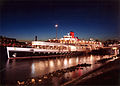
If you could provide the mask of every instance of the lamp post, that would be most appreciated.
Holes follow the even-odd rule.
[[[56,41],[57,39],[57,32],[58,24],[55,24],[56,32]]]

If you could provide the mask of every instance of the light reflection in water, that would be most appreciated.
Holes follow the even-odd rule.
[[[54,63],[53,60],[50,60],[49,64],[51,69],[52,68],[54,67]]]
[[[103,58],[107,58],[111,56],[106,55],[108,56],[96,56],[90,55],[92,56],[87,56],[75,57],[67,58],[69,57],[63,58],[51,59],[41,60],[37,59],[27,60],[16,61],[18,60],[12,60],[12,62],[9,62],[9,60],[6,64],[6,71],[4,71],[5,77],[5,79],[9,82],[11,82],[12,79],[12,81],[15,80],[23,80],[27,77],[25,76],[30,77],[34,77],[43,75],[57,70],[63,69],[69,67],[74,66],[78,64],[87,63],[94,64],[90,66],[92,67],[87,67],[82,69],[84,70],[79,69],[79,70],[73,72],[69,72],[69,74],[65,75],[67,79],[69,75],[70,78],[69,79],[71,79],[73,77],[81,76],[83,74],[101,65],[102,64],[95,64],[96,61],[101,59]],[[18,77],[13,77],[13,79],[8,78],[13,76],[17,76]]]
[[[72,61],[70,57],[69,62],[69,64],[72,64]]]
[[[76,63],[77,65],[79,60],[77,56],[76,61]]]
[[[64,65],[67,66],[68,62],[67,64],[67,59],[68,58],[64,59]]]
[[[60,67],[61,65],[61,63],[59,59],[57,59],[57,66]]]
[[[90,59],[91,64],[93,64],[94,59],[92,55],[91,54]]]
[[[47,71],[51,72],[55,71],[55,69],[54,60],[49,60],[49,67],[48,65],[49,70]],[[44,69],[44,71],[45,71],[45,70]]]
[[[90,55],[92,56],[86,56],[85,58],[85,56],[81,58],[82,57],[78,57],[74,58],[76,57],[72,58],[65,58],[57,59],[59,58],[55,59],[52,59],[44,61],[39,61],[35,60],[32,64],[31,67],[32,65],[31,69],[32,67],[31,71],[31,73],[32,75],[30,76],[34,77],[39,75],[43,75],[47,73],[52,72],[57,70],[62,69],[69,67],[74,66],[78,64],[86,63],[90,64],[94,64],[98,58],[99,60],[100,58],[100,56],[96,56]],[[81,73],[86,73],[86,71],[88,71],[96,67],[95,65],[91,65],[91,67],[87,67],[82,70],[84,71],[79,71],[79,75],[83,74]]]
[[[45,61],[45,67],[48,67],[48,61]]]
[[[31,70],[32,74],[33,76],[35,72],[35,67],[33,62],[32,67],[32,72]]]

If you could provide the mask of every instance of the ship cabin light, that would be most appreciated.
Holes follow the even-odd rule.
[[[36,47],[39,48],[39,46]]]
[[[51,41],[51,39],[48,40]]]
[[[99,42],[99,45],[101,45],[101,42]]]
[[[111,48],[114,50],[115,50],[118,48],[116,47]]]

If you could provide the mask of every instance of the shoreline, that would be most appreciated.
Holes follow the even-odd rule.
[[[80,85],[100,85],[96,83],[96,84],[94,83],[97,81],[97,77],[99,76],[103,76],[102,75],[107,73],[108,72],[115,71],[113,70],[118,70],[120,68],[119,64],[120,66],[120,61],[119,63],[120,60],[120,56],[119,58],[114,60],[115,61],[111,61],[109,62],[104,64],[98,68],[95,69],[91,71],[80,77],[74,79],[68,82],[61,85],[62,86],[69,86]],[[101,80],[101,82],[105,81],[104,80],[103,81],[101,77],[99,81]],[[96,77],[96,80],[95,82],[94,79],[92,78]],[[90,80],[93,80],[93,82],[90,82]],[[100,84],[103,85],[107,83],[102,83],[104,84]],[[108,76],[111,77],[111,75]],[[92,84],[87,84],[90,83]],[[115,67],[116,66],[118,67]]]

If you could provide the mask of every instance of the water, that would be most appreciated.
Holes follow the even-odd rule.
[[[102,59],[102,58],[106,58],[111,57],[107,55],[105,56],[97,56],[89,55],[87,56],[70,57],[64,57],[63,59],[63,57],[52,59],[31,59],[21,60],[23,59],[17,60],[9,60],[9,59],[4,63],[2,63],[2,66],[0,72],[0,84],[15,84],[18,82],[16,81],[21,81],[28,80],[30,78],[34,78],[39,77],[46,74],[54,72],[54,71],[64,69],[72,66],[76,66],[75,65],[84,63],[93,64],[89,67],[84,67],[83,70],[79,69],[74,71],[65,73],[62,77],[53,77],[51,83],[52,81],[53,85],[63,84],[65,82],[71,80],[84,74],[98,67],[103,64],[95,64],[96,61]]]

